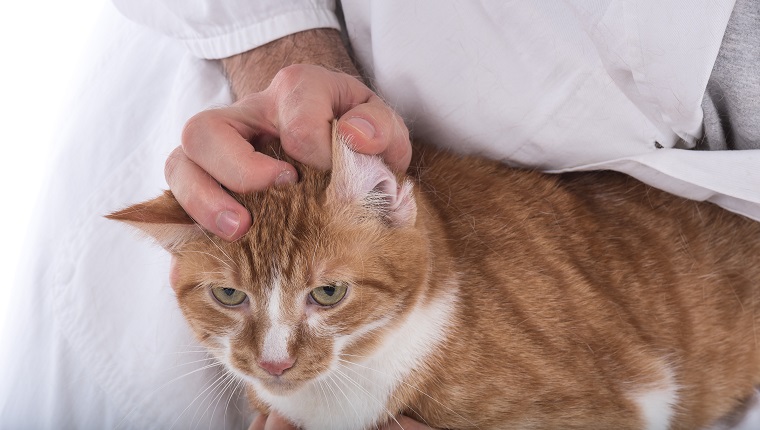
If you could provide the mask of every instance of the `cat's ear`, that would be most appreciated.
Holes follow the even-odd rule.
[[[412,190],[414,185],[408,178],[399,183],[396,177],[378,156],[374,156],[357,153],[350,148],[350,143],[336,133],[337,128],[334,124],[333,130],[332,149],[332,169],[331,180],[327,190],[329,197],[338,202],[361,205],[388,221],[392,226],[401,227],[413,226],[415,222],[417,209]]]
[[[160,245],[168,251],[173,252],[181,245],[190,241],[203,237],[203,231],[184,210],[170,191],[165,191],[161,196],[145,202],[139,203],[119,211],[106,215],[106,218],[123,222],[133,226],[154,239]]]

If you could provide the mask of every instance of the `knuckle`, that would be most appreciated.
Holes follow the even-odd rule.
[[[304,139],[306,136],[299,130],[291,130],[291,131],[281,136],[281,144],[285,152],[292,157],[299,160],[304,158],[309,152],[309,146]]]
[[[188,154],[193,152],[203,140],[214,123],[215,114],[210,111],[205,111],[197,114],[190,118],[185,124],[182,130],[181,137],[181,142],[182,146]]]
[[[182,206],[188,211],[196,214],[200,212],[198,209],[203,207],[202,203],[205,192],[200,183],[195,181],[192,181],[184,185],[186,188],[183,198]]]
[[[311,135],[313,132],[314,128],[310,126],[306,126],[305,124],[295,124],[291,123],[285,131],[285,136],[288,141],[289,139],[291,145],[301,146],[310,139]]]
[[[287,66],[279,70],[273,79],[272,84],[277,90],[291,90],[297,87],[302,83],[309,71],[309,66],[301,64]]]
[[[320,67],[312,65],[300,64],[288,66],[280,70],[275,76],[270,86],[267,91],[282,108],[284,106],[289,107],[298,106],[304,102],[313,102],[315,95],[325,95],[329,80],[329,75],[324,74]]]
[[[319,126],[313,122],[301,116],[298,116],[286,124],[281,131],[281,145],[287,154],[297,159],[302,159],[309,156],[314,150],[313,145],[314,135]]]
[[[218,188],[209,188],[209,185],[203,181],[189,181],[183,184],[181,195],[175,196],[181,205],[191,217],[200,223],[205,226],[212,226],[212,215],[218,211],[219,197],[215,192]]]

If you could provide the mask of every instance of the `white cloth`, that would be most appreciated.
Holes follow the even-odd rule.
[[[210,362],[196,345],[180,313],[168,280],[168,254],[103,216],[127,204],[155,197],[165,186],[162,161],[177,144],[183,123],[193,114],[213,104],[227,104],[231,99],[218,64],[191,56],[179,42],[162,37],[123,18],[110,7],[92,46],[89,72],[82,77],[67,127],[60,132],[59,153],[37,214],[37,230],[27,243],[25,263],[11,292],[10,318],[0,339],[0,429],[143,429],[244,428],[250,421],[245,404],[237,404],[237,395],[227,408],[230,391],[207,390],[218,378],[218,367],[197,370]]]
[[[155,2],[151,0],[115,0],[114,3],[125,16],[183,42],[187,49],[198,57],[210,59],[219,59],[243,52],[289,34],[313,28],[328,27],[339,28],[338,20],[335,14],[335,0],[287,0],[253,1],[235,0],[231,1],[197,0],[193,1],[173,0]]]
[[[13,292],[14,309],[0,342],[0,428],[239,428],[251,418],[243,405],[225,406],[229,395],[207,390],[219,378],[213,368],[196,372],[204,363],[179,312],[168,284],[168,255],[101,215],[156,195],[166,186],[162,172],[164,159],[178,142],[183,122],[198,110],[230,102],[229,91],[218,64],[201,58],[218,58],[241,52],[292,32],[317,27],[338,27],[332,2],[295,0],[263,2],[234,1],[118,0],[122,14],[150,28],[138,26],[109,9],[92,50],[91,73],[84,77],[68,129],[61,131],[61,154],[39,212],[38,232],[29,242],[25,269]],[[690,1],[482,2],[383,0],[347,0],[343,2],[348,32],[356,53],[382,95],[403,114],[416,135],[437,145],[555,171],[611,167],[682,196],[711,201],[760,220],[760,151],[700,152],[676,148],[681,137],[689,146],[700,133],[700,102],[733,2]]]

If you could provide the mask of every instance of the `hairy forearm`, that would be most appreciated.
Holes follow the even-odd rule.
[[[221,60],[235,98],[238,99],[248,94],[266,89],[277,72],[284,67],[294,64],[313,64],[340,71],[359,77],[358,73],[342,40],[338,31],[334,29],[315,29],[289,35],[252,50],[230,57]]]

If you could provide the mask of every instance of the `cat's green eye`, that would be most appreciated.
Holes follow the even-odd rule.
[[[310,292],[310,296],[318,305],[325,306],[331,306],[336,304],[342,300],[346,294],[348,287],[342,283],[336,283],[334,284],[321,286],[314,289]]]
[[[211,291],[214,297],[222,304],[226,306],[235,306],[239,305],[244,302],[247,297],[245,293],[239,290],[231,288],[217,287],[212,287]]]

